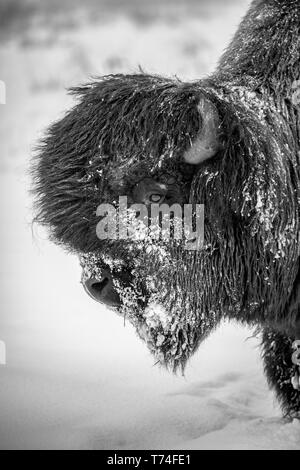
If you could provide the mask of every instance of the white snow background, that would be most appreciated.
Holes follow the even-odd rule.
[[[80,270],[78,260],[49,243],[43,230],[31,231],[31,204],[28,170],[31,151],[47,125],[61,116],[73,101],[64,88],[86,81],[90,77],[114,72],[137,72],[139,65],[146,71],[175,76],[189,80],[199,78],[210,72],[246,10],[248,1],[199,1],[200,8],[195,10],[179,0],[160,0],[160,11],[148,19],[142,16],[134,17],[117,8],[93,19],[83,11],[64,9],[57,27],[35,18],[29,29],[21,30],[18,22],[12,34],[0,20],[0,79],[7,83],[7,105],[0,105],[0,189],[1,193],[0,340],[5,341],[7,350],[7,366],[0,366],[0,449],[300,449],[300,423],[283,421],[280,411],[263,375],[258,338],[251,338],[252,332],[233,324],[225,324],[209,338],[191,360],[184,377],[171,375],[156,366],[145,345],[137,338],[133,329],[110,311],[89,299],[80,285]]]

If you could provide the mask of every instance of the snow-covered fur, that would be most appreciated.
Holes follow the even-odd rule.
[[[293,340],[300,335],[300,276],[299,272],[300,238],[299,232],[300,174],[299,107],[293,95],[300,68],[300,0],[255,0],[252,5],[235,38],[221,60],[216,72],[210,78],[189,83],[144,74],[107,76],[85,86],[73,90],[80,101],[65,117],[51,127],[39,150],[33,166],[37,213],[36,219],[49,227],[54,241],[80,254],[85,275],[101,276],[101,269],[109,266],[122,302],[121,312],[132,322],[159,362],[174,370],[185,365],[200,343],[218,324],[221,318],[232,318],[264,329],[263,346],[266,373],[270,384],[274,387],[285,412],[292,415],[300,413],[300,392],[293,389],[290,379],[296,368],[291,362]],[[171,174],[179,183],[186,202],[205,204],[205,245],[202,251],[187,252],[180,241],[154,243],[149,237],[140,243],[129,241],[100,241],[96,235],[96,208],[103,202],[117,203],[118,196],[130,195],[136,182],[147,176],[160,180]],[[184,163],[184,156],[201,130],[203,122],[197,106],[203,98],[208,99],[217,111],[220,121],[218,154],[197,167]]]

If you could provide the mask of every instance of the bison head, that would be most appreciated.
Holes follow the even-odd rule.
[[[299,174],[296,170],[296,145],[291,126],[286,123],[268,98],[225,83],[219,83],[217,78],[191,83],[140,74],[129,76],[119,75],[105,77],[92,84],[72,90],[79,98],[77,105],[61,120],[51,127],[36,157],[33,170],[37,208],[37,220],[49,227],[54,241],[79,254],[82,267],[84,287],[94,299],[105,303],[132,322],[159,362],[175,370],[182,367],[201,342],[216,326],[222,317],[233,318],[252,324],[294,327],[299,316]],[[204,242],[200,249],[187,250],[185,240],[154,238],[149,234],[142,239],[99,239],[96,232],[99,221],[97,210],[100,204],[110,204],[117,209],[120,196],[127,196],[129,204],[204,204]]]

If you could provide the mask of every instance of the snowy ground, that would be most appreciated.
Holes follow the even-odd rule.
[[[232,324],[225,324],[205,343],[192,360],[184,377],[170,375],[153,364],[153,359],[129,325],[124,326],[120,319],[88,298],[79,285],[80,272],[77,260],[48,243],[41,230],[32,235],[30,221],[29,177],[26,173],[32,146],[43,128],[53,119],[59,117],[71,101],[63,88],[103,73],[137,71],[139,64],[147,71],[194,79],[206,74],[211,70],[245,10],[247,2],[216,2],[218,7],[201,17],[191,15],[175,23],[158,19],[144,25],[123,16],[114,16],[107,21],[87,23],[73,29],[62,29],[56,34],[51,30],[35,28],[0,45],[0,78],[7,83],[7,106],[0,105],[0,186],[1,226],[0,241],[2,262],[0,267],[1,287],[0,340],[5,341],[7,349],[7,366],[0,366],[0,448],[153,449],[157,448],[208,449],[296,449],[300,447],[300,423],[284,421],[263,376],[257,339],[250,338],[252,332]]]

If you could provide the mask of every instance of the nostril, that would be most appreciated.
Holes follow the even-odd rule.
[[[119,296],[114,287],[112,279],[111,274],[103,271],[103,275],[101,279],[90,278],[84,281],[83,284],[86,291],[93,299],[101,303],[112,306],[116,306],[120,305],[120,300]]]
[[[108,285],[110,281],[109,278],[105,277],[100,281],[96,281],[91,283],[90,288],[98,294],[100,294],[102,293],[104,288]]]

